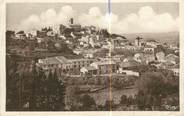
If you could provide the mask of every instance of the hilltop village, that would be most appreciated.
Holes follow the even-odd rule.
[[[7,84],[14,86],[6,89],[8,89],[15,92],[14,93],[7,93],[7,105],[14,97],[18,102],[13,102],[15,106],[18,104],[18,110],[32,110],[36,107],[41,109],[50,110],[58,108],[57,110],[71,110],[75,111],[82,110],[109,110],[109,103],[113,106],[112,110],[172,110],[171,107],[175,110],[179,109],[177,94],[179,82],[179,46],[166,43],[162,43],[152,38],[148,40],[142,37],[138,36],[132,42],[124,36],[119,34],[110,34],[107,29],[103,29],[93,26],[81,26],[80,24],[76,24],[73,18],[70,18],[68,26],[60,24],[57,28],[51,27],[45,27],[39,30],[31,31],[28,33],[21,31],[16,32],[8,30],[6,32],[6,40]],[[49,84],[48,80],[47,86],[51,86],[58,85],[52,90],[50,90],[50,94],[46,96],[40,95],[40,91],[47,93],[44,88],[39,90],[39,95],[35,92],[31,86],[35,83],[35,90],[41,87],[40,82],[45,81],[30,77],[37,77],[38,78],[51,79]],[[53,105],[62,95],[62,105]],[[51,85],[53,77],[58,79],[58,84]],[[58,87],[62,89],[62,94],[52,93],[52,91],[57,91]],[[36,93],[30,95],[30,91]],[[15,109],[10,107],[6,106],[11,110]],[[19,88],[14,91],[13,88]],[[148,94],[152,96],[145,96]],[[57,100],[57,94],[59,97]],[[51,99],[45,99],[49,97]],[[148,90],[143,89],[148,88]]]

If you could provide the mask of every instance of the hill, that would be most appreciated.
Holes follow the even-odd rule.
[[[124,36],[130,41],[133,42],[138,35],[140,37],[143,38],[143,40],[149,40],[153,39],[159,42],[163,43],[174,44],[178,44],[179,42],[179,32],[169,32],[165,33],[141,33],[125,34],[121,34]]]

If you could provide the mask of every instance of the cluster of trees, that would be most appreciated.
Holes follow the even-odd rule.
[[[7,67],[6,88],[6,110],[9,111],[53,111],[55,110],[60,111],[64,110],[65,106],[64,102],[65,92],[65,86],[63,82],[59,80],[56,71],[52,72],[50,71],[48,75],[44,75],[46,74],[41,70],[36,70],[35,64],[33,62],[25,63],[18,63],[14,61],[9,59],[7,62]],[[19,66],[21,65],[19,64],[25,64],[23,65]]]
[[[179,110],[179,80],[175,78],[173,78],[168,72],[164,72],[168,74],[163,74],[162,70],[161,72],[149,72],[143,73],[135,83],[135,88],[139,89],[138,90],[138,93],[134,96],[129,96],[123,95],[122,94],[121,99],[119,104],[115,104],[113,101],[106,101],[106,105],[104,107],[106,106],[106,110],[110,110],[109,109],[110,106],[112,110],[126,110],[124,111],[131,110],[143,110],[141,111],[150,110],[165,110]],[[109,105],[110,103],[111,102],[111,105]],[[167,108],[169,107],[170,109]]]
[[[100,105],[96,104],[94,99],[89,95],[91,94],[80,93],[80,90],[78,86],[76,86],[74,91],[71,92],[70,96],[73,96],[73,99],[71,101],[71,108],[68,110],[75,111],[96,111],[123,110],[127,111],[128,110],[135,110],[133,111],[140,110],[169,110],[164,107],[167,105],[176,107],[177,108],[173,110],[178,110],[179,108],[179,80],[176,78],[172,78],[172,73],[162,70],[159,72],[150,72],[142,73],[141,77],[139,77],[135,83],[135,87],[138,89],[138,93],[134,96],[130,96],[122,95],[121,98],[120,103],[116,104],[113,100],[107,100],[104,105]],[[119,86],[121,85],[116,84]],[[124,88],[119,87],[122,89]]]
[[[49,52],[56,52],[61,53],[72,54],[73,53],[71,49],[67,46],[67,44],[63,42],[58,42],[60,41],[56,42],[58,41],[55,42],[51,40],[49,40],[45,43],[47,44],[47,48]]]
[[[31,50],[34,50],[34,48],[39,47],[41,47],[45,49],[46,47],[49,51],[64,52],[71,51],[68,47],[64,42],[57,43],[57,40],[56,42],[52,40],[48,37],[45,37],[45,42],[37,43],[37,39],[35,38],[31,40],[29,39],[15,39],[15,32],[13,31],[7,31],[6,34],[6,42],[7,46],[14,46],[14,47],[16,46],[22,48],[24,48],[28,46]],[[57,44],[57,45],[54,44],[58,43]]]
[[[133,57],[135,53],[136,53],[140,50],[135,51],[124,49],[117,49],[113,51],[112,54],[115,55],[124,55],[126,57],[132,56]]]
[[[73,111],[96,111],[97,109],[95,101],[90,95],[86,94],[83,95],[78,98],[78,102],[79,104],[77,106],[75,105],[72,106],[70,110]]]
[[[71,85],[66,88],[66,93],[65,97],[67,98],[65,102],[65,106],[67,111],[93,111],[97,110],[95,100],[87,93],[81,93],[81,90],[79,86],[75,85],[73,86]]]
[[[127,76],[115,77],[117,76],[109,77],[102,77],[96,76],[98,77],[87,78],[83,77],[73,78],[69,78],[67,79],[67,83],[70,85],[92,85],[103,86],[108,87],[110,83],[110,79],[111,79],[112,87],[119,89],[124,89],[122,88],[134,85],[134,83],[137,79],[137,77],[133,76]]]
[[[179,53],[176,53],[175,50],[170,49],[167,47],[165,47],[161,45],[157,46],[157,48],[155,49],[155,53],[162,51],[167,55],[170,54],[174,54],[178,56],[179,56]],[[168,46],[167,43],[164,43],[164,45]],[[178,47],[179,47],[179,44],[175,45]]]
[[[15,39],[9,38],[7,37],[6,41],[7,47],[13,47],[17,48],[15,47],[23,49],[27,47],[28,48],[31,50],[35,50],[34,49],[37,45],[37,40],[35,39],[31,40],[27,40]]]
[[[68,80],[67,81],[69,85],[88,85],[86,84],[91,85],[107,85],[109,82],[109,78],[108,77],[102,78],[104,77],[98,77],[88,78],[82,77],[78,77],[76,78],[68,78]]]
[[[74,99],[77,99],[75,104],[72,104],[70,109],[68,110],[73,111],[108,111],[113,110],[116,106],[113,101],[109,100],[106,100],[104,105],[100,105],[96,104],[96,103],[93,97],[92,97],[88,94],[84,94],[82,95],[75,95],[78,96]]]
[[[150,109],[155,110],[163,110],[163,100],[171,95],[175,95],[173,96],[179,99],[179,80],[178,80],[174,78],[163,75],[163,73],[159,72],[148,72],[146,73],[145,73],[137,80],[136,85],[138,89],[139,87],[139,91],[137,96],[138,100],[137,104],[140,110]],[[175,105],[179,106],[179,102],[175,104]],[[171,103],[170,105],[172,105]]]
[[[45,72],[40,71],[38,72],[38,76],[35,80],[35,84],[32,86],[35,88],[33,92],[33,99],[34,107],[33,105],[34,110],[43,111],[61,111],[65,110],[65,105],[64,101],[65,93],[65,88],[64,83],[60,80],[58,78],[56,71],[52,72],[50,71],[47,77],[44,73]]]
[[[80,96],[78,100],[78,101],[80,105],[76,106],[71,106],[73,107],[69,110],[74,111],[116,111],[119,106],[123,105],[127,108],[123,110],[127,110],[131,105],[135,105],[136,103],[136,98],[135,100],[132,96],[128,97],[124,95],[122,95],[121,100],[122,101],[118,104],[114,104],[116,103],[112,100],[106,100],[104,105],[100,105],[96,104],[94,98],[87,94],[83,94],[85,95]]]
[[[138,93],[134,96],[130,96],[122,95],[121,98],[120,103],[116,104],[112,101],[107,100],[104,106],[98,107],[97,106],[98,110],[108,110],[106,111],[113,110],[126,110],[124,111],[131,110],[135,110],[133,111],[140,110],[164,110],[179,110],[179,82],[178,78],[173,77],[173,74],[170,72],[164,70],[160,70],[160,72],[148,72],[142,73],[141,77],[139,77],[135,83],[135,88],[139,89],[138,90]],[[167,108],[169,107],[170,109]]]
[[[124,89],[124,88],[133,86],[135,81],[137,80],[137,77],[135,76],[125,76],[121,77],[114,77],[110,78],[112,79],[111,83],[112,81],[112,87],[116,88],[117,89]]]
[[[22,49],[27,47],[31,50],[35,50],[33,49],[37,46],[37,42],[36,38],[32,39],[33,40],[27,39],[22,39],[24,40],[20,39],[15,39],[15,31],[6,31],[6,46],[9,47],[9,46],[12,47],[17,47],[22,48]]]

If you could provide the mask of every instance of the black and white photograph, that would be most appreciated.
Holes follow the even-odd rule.
[[[111,2],[107,0],[106,2],[95,2],[91,3],[85,2],[69,3],[63,2],[47,3],[49,2],[33,3],[29,2],[21,3],[6,3],[6,17],[5,44],[6,48],[5,52],[6,68],[5,86],[6,90],[5,110],[9,112],[36,111],[59,111],[63,112],[78,111],[82,112],[87,111],[180,111],[180,71],[180,45],[179,10],[180,6],[178,2]]]

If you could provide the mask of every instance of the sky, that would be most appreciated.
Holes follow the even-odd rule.
[[[68,25],[68,21],[71,17],[74,18],[74,22],[83,25],[81,26],[92,25],[102,28],[106,28],[112,33],[154,33],[167,32],[178,31],[179,13],[179,3],[160,3],[111,3],[111,11],[109,15],[108,10],[108,3],[8,3],[6,7],[7,16],[6,17],[6,25],[7,29],[20,30],[29,31],[39,29],[46,26],[57,26],[60,24]]]

